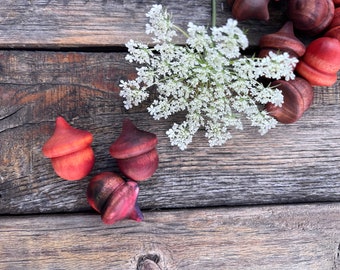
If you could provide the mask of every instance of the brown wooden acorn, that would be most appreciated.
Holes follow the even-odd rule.
[[[293,123],[300,119],[305,111],[309,108],[312,103],[314,95],[313,89],[309,82],[302,78],[297,77],[293,80],[288,81],[282,80],[273,81],[272,86],[276,87],[281,90],[284,98],[284,102],[281,106],[277,106],[269,102],[265,107],[269,114],[275,118],[278,121],[285,124]]]
[[[289,21],[284,24],[280,30],[274,33],[262,36],[259,43],[260,50],[259,57],[264,57],[268,55],[269,51],[273,51],[275,52],[279,51],[283,52],[287,52],[290,56],[298,58],[302,56],[305,52],[305,45],[294,35],[293,22]]]
[[[288,3],[287,13],[289,18],[293,23],[295,28],[307,34],[311,35],[315,35],[320,33],[328,27],[331,22],[333,18],[335,9],[334,4],[332,0],[289,0]]]
[[[270,0],[227,0],[228,5],[231,6],[232,12],[233,17],[238,20],[247,20],[251,19],[262,20],[269,20],[269,17],[268,4]]]
[[[339,7],[335,9],[335,13],[333,19],[330,24],[327,31],[324,36],[326,36],[336,38],[340,41],[340,7]]]

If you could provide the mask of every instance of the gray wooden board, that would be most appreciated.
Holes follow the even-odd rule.
[[[185,29],[189,21],[201,25],[209,25],[211,21],[211,1],[177,1],[173,0],[167,1],[147,1],[103,0],[15,0],[11,1],[2,1],[0,8],[0,48],[45,48],[121,46],[132,38],[151,43],[151,38],[145,35],[145,25],[147,21],[145,15],[153,4],[162,4],[172,14],[174,22]],[[284,11],[285,3],[270,3],[271,19],[266,22],[256,22],[252,21],[242,22],[241,26],[248,31],[252,46],[256,45],[260,36],[265,33],[272,32],[280,27],[285,18]],[[231,17],[230,8],[225,1],[217,0],[217,25],[225,24],[227,18]],[[184,42],[184,37],[177,36],[177,42]]]
[[[129,117],[138,127],[156,133],[159,139],[158,149],[160,158],[159,168],[151,179],[141,184],[139,201],[142,208],[156,209],[161,208],[194,207],[226,205],[239,205],[325,201],[338,201],[340,196],[339,174],[340,170],[340,115],[339,81],[331,88],[316,88],[314,103],[299,122],[289,125],[279,125],[263,137],[246,123],[243,131],[232,131],[234,137],[225,146],[209,148],[203,132],[199,132],[190,146],[185,152],[171,146],[165,133],[174,121],[181,121],[184,115],[178,115],[165,120],[155,121],[145,112],[146,104],[127,112],[123,107],[119,92],[119,80],[134,76],[134,67],[125,61],[123,53],[104,53],[0,51],[0,62],[0,214],[16,213],[67,212],[89,210],[86,200],[85,193],[89,178],[102,171],[118,171],[116,163],[109,155],[108,148],[121,132],[122,118]],[[41,151],[42,145],[51,135],[54,129],[54,123],[56,115],[62,115],[75,127],[88,130],[94,134],[93,146],[96,156],[96,163],[93,171],[88,178],[77,182],[69,182],[62,180],[55,175],[49,160],[43,157]]]
[[[103,225],[97,215],[74,214],[64,215],[49,215],[9,217],[0,217],[0,269],[123,269],[135,269],[141,257],[158,258],[158,266],[163,270],[231,269],[292,270],[304,269],[325,270],[340,269],[340,203],[333,204],[291,205],[252,207],[218,208],[145,212],[145,221],[138,223],[129,220],[120,222],[112,226]]]

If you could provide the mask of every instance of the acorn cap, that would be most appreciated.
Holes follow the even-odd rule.
[[[269,49],[275,51],[275,50],[282,51],[289,53],[290,55],[298,58],[304,54],[306,49],[304,44],[294,35],[293,24],[290,20],[284,24],[280,30],[276,32],[271,34],[265,35],[261,37],[259,45],[261,49]]]
[[[56,124],[54,133],[50,139],[45,143],[42,150],[44,155],[49,158],[53,158],[62,156],[70,154],[85,148],[92,144],[93,138],[92,134],[88,131],[77,129],[68,124],[66,120],[60,116],[56,118]]]
[[[122,131],[120,135],[115,142],[112,143],[109,149],[109,151],[112,157],[118,159],[124,159],[134,157],[145,153],[150,151],[156,147],[158,141],[156,135],[152,133],[138,129],[131,121],[130,119],[125,119],[123,122]]]

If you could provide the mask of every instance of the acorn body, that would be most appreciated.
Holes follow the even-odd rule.
[[[68,124],[63,117],[59,116],[56,120],[56,125],[54,133],[44,145],[42,151],[45,157],[50,158],[53,167],[57,175],[66,180],[79,180],[87,175],[92,170],[95,160],[93,149],[90,147],[93,140],[93,137],[91,133],[87,131],[74,128]]]
[[[102,221],[106,224],[113,224],[124,219],[131,219],[138,222],[143,220],[143,216],[137,204],[137,201],[139,190],[138,184],[132,180],[125,181],[117,174],[110,172],[104,172],[92,178],[89,183],[87,190],[87,199],[90,206],[99,213],[101,214]]]
[[[314,86],[332,86],[337,80],[337,73],[340,68],[340,41],[334,38],[328,37],[322,37],[317,39],[316,39],[309,44],[304,55],[297,65],[295,70],[299,74],[304,78],[310,82]]]
[[[115,142],[112,143],[109,150],[111,156],[117,160],[117,163],[121,172],[129,178],[136,181],[141,181],[146,180],[152,176],[158,167],[159,159],[156,147],[158,141],[156,135],[152,133],[138,129],[135,126],[129,119],[125,119],[123,122],[122,132]]]

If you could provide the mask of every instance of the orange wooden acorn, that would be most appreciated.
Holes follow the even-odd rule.
[[[297,65],[295,71],[308,81],[314,86],[332,86],[337,80],[337,73],[340,68],[340,41],[335,38],[327,37],[322,37],[312,41],[307,47],[304,55]]]
[[[79,180],[87,175],[92,170],[95,160],[94,153],[91,147],[91,144],[93,140],[92,134],[88,131],[77,129],[69,125],[63,117],[59,116],[56,120],[56,124],[54,133],[44,145],[42,151],[45,156],[51,159],[52,165],[57,175],[66,180]]]

